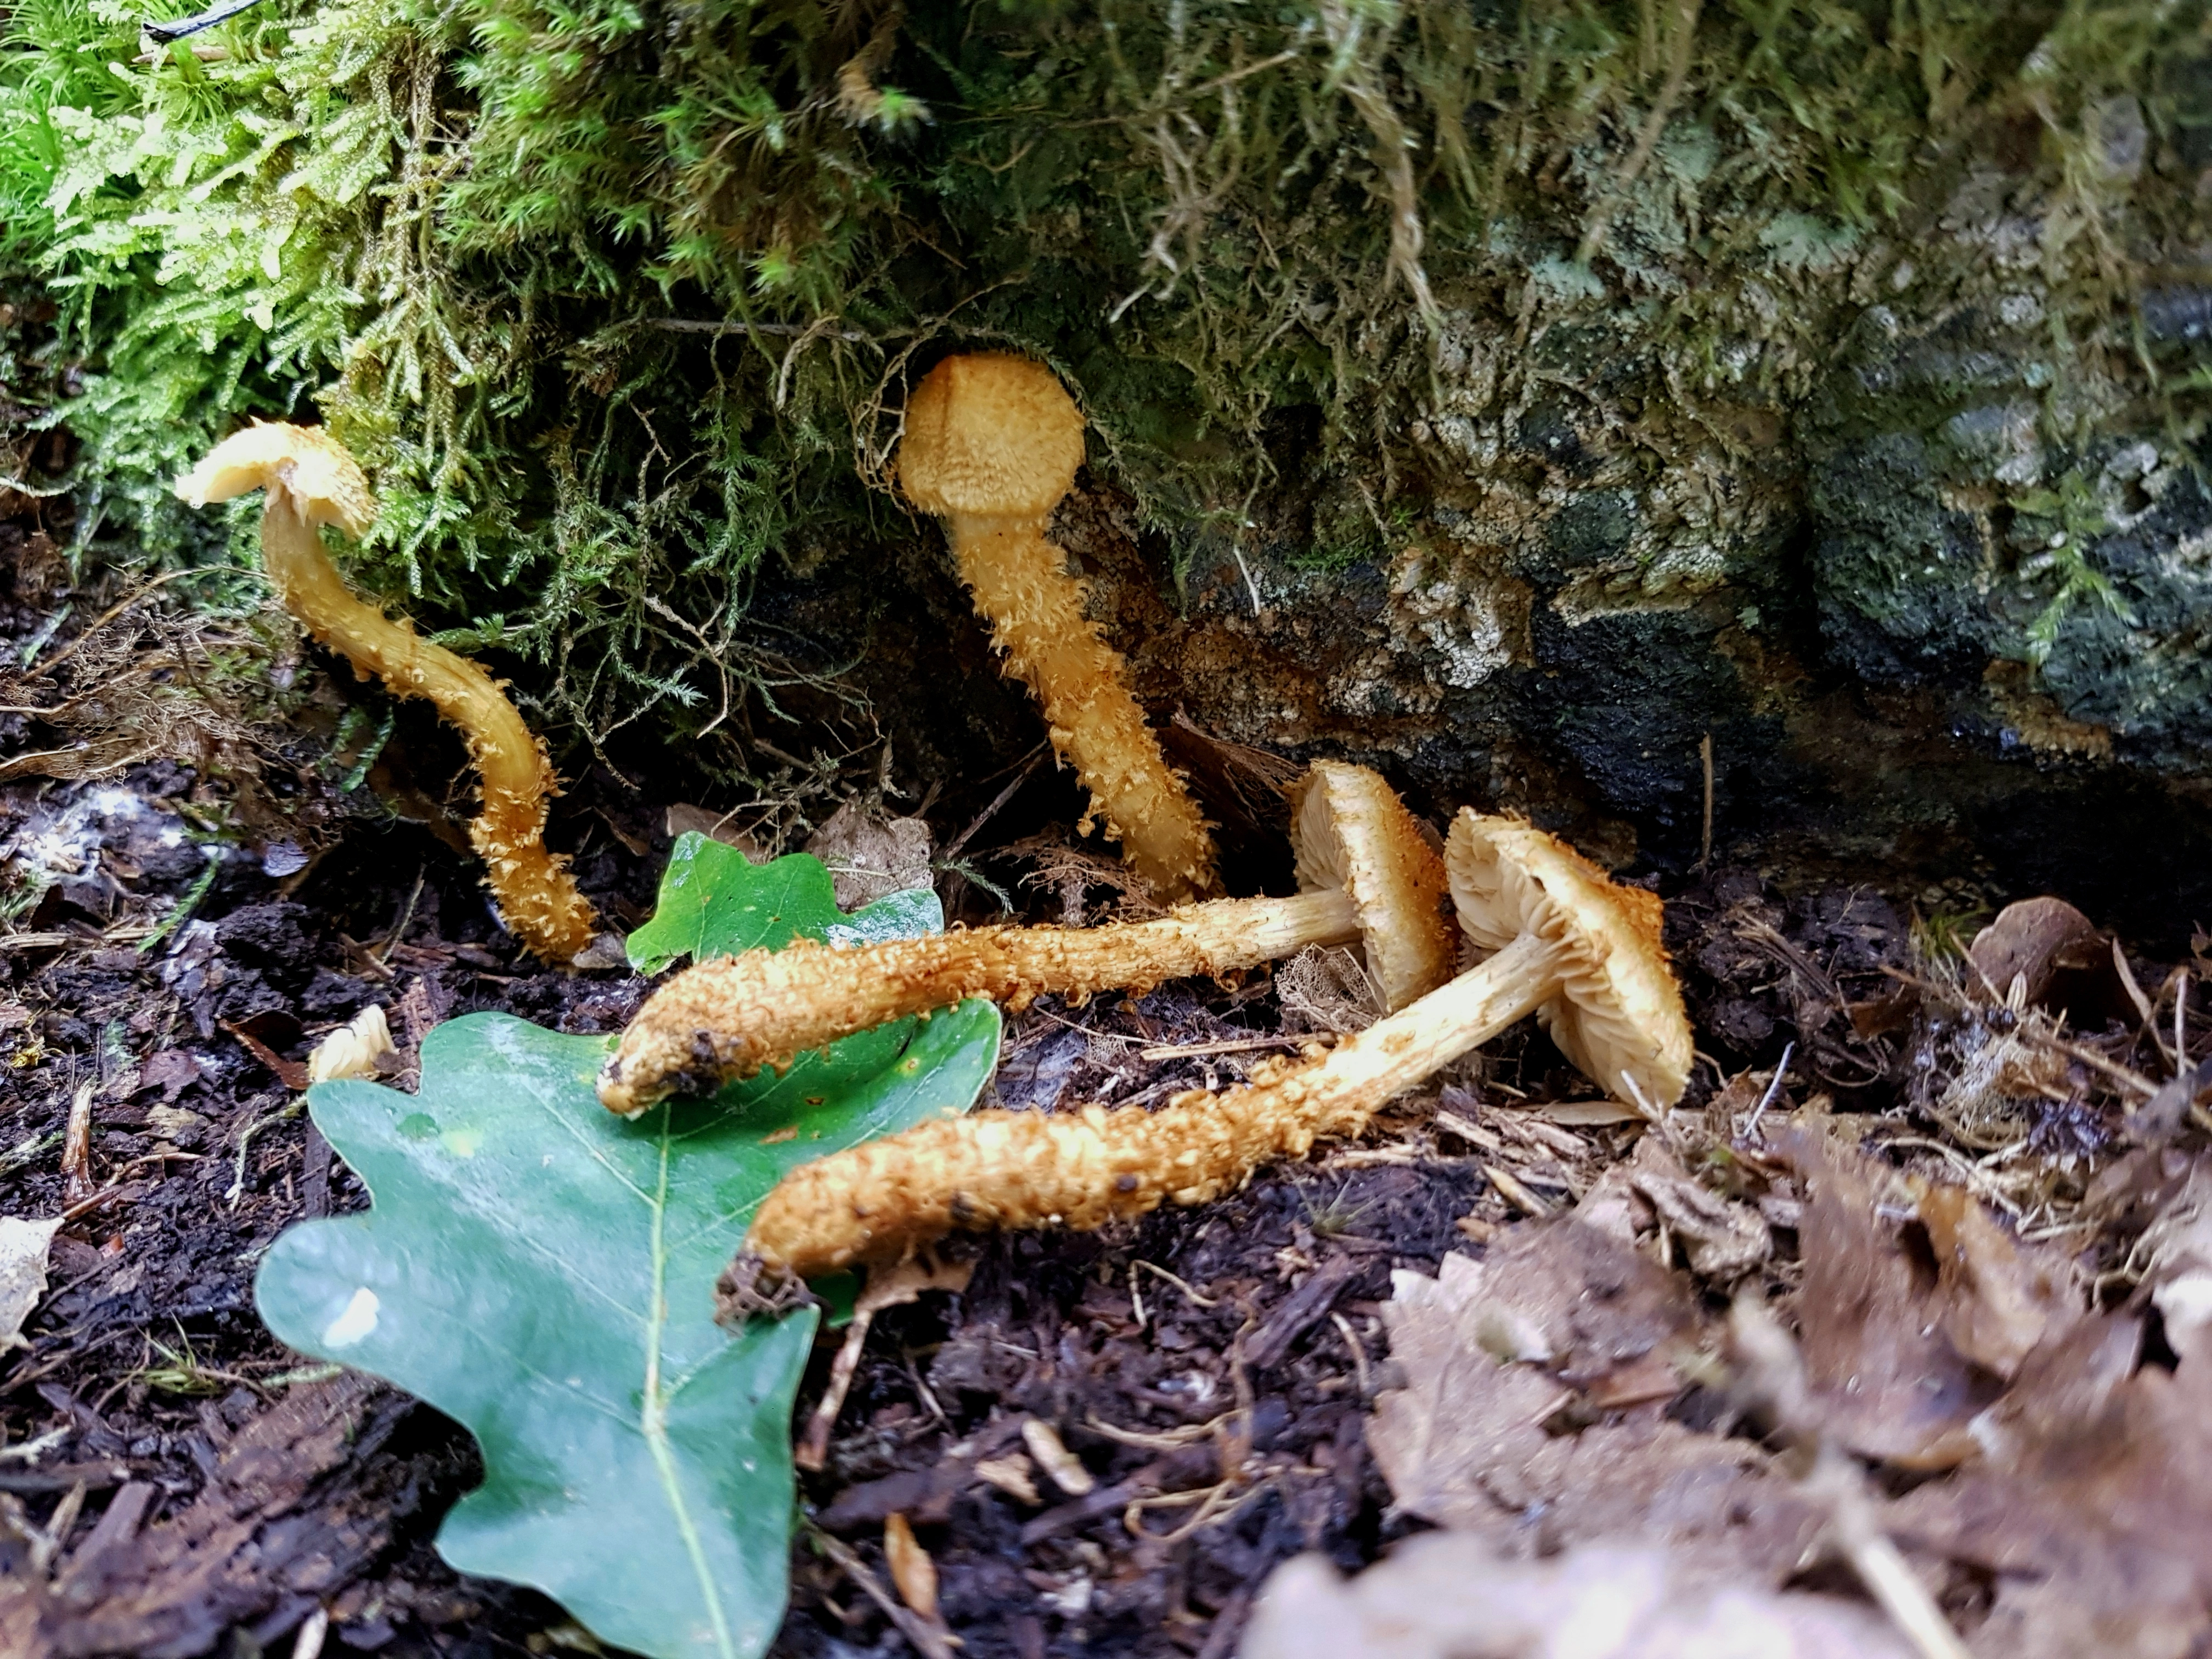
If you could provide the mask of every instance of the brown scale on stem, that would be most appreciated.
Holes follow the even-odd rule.
[[[488,882],[505,922],[526,947],[547,961],[564,963],[589,944],[596,927],[594,915],[565,866],[543,843],[548,799],[558,789],[545,749],[492,678],[477,664],[418,637],[406,621],[392,619],[351,592],[322,549],[318,531],[329,524],[357,538],[374,523],[376,504],[359,467],[347,451],[319,429],[260,422],[227,438],[175,486],[179,497],[196,507],[260,489],[264,491],[262,543],[264,567],[284,607],[319,641],[342,653],[363,676],[376,675],[398,696],[425,697],[463,732],[482,781],[482,810],[470,827],[471,842],[486,864]]]
[[[1603,1085],[1656,1107],[1673,1103],[1686,1086],[1692,1036],[1658,937],[1658,902],[1650,894],[1615,886],[1568,848],[1518,821],[1463,812],[1454,827],[1446,858],[1463,924],[1495,952],[1479,965],[1340,1044],[1324,1058],[1275,1066],[1224,1094],[1188,1091],[1158,1112],[1088,1106],[1071,1114],[990,1111],[933,1123],[794,1169],[761,1206],[725,1289],[732,1312],[789,1292],[793,1281],[848,1266],[892,1260],[955,1231],[1054,1226],[1089,1229],[1167,1204],[1203,1203],[1236,1188],[1267,1161],[1303,1156],[1320,1136],[1358,1134],[1385,1103],[1539,1010],[1567,1053]]]
[[[1412,815],[1376,773],[1342,763],[1320,762],[1293,788],[1293,840],[1304,893],[1291,897],[1213,901],[1182,907],[1160,920],[1084,929],[995,927],[844,950],[802,941],[780,951],[756,951],[691,968],[656,993],[630,1026],[599,1079],[599,1099],[611,1109],[631,1116],[672,1092],[705,1093],[726,1079],[789,1064],[800,1054],[859,1030],[981,995],[1017,1010],[1047,991],[1081,1000],[1109,988],[1142,993],[1169,979],[1218,975],[1291,956],[1307,946],[1359,941],[1388,1006],[1397,1009],[1450,976],[1457,941],[1445,908],[1447,872]]]
[[[1084,458],[1083,418],[1064,388],[1043,366],[1020,357],[989,354],[949,357],[927,375],[908,400],[897,462],[899,487],[918,507],[945,520],[962,576],[1006,659],[1006,669],[1038,696],[1055,750],[1073,763],[1108,835],[1120,842],[1131,867],[1170,902],[1200,896],[1216,888],[1214,850],[1206,823],[1164,754],[1126,684],[1123,660],[1084,615],[1087,591],[1045,533],[1048,515],[1071,487]]]

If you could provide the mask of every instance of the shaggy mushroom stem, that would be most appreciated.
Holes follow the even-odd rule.
[[[1182,907],[1158,920],[1085,929],[989,927],[842,950],[808,941],[696,965],[656,993],[629,1027],[598,1082],[602,1104],[631,1116],[672,1092],[704,1093],[726,1079],[776,1066],[858,1030],[981,995],[1018,1010],[1044,992],[1081,999],[1114,988],[1141,992],[1170,979],[1221,974],[1287,957],[1309,945],[1362,942],[1370,972],[1389,1006],[1399,1006],[1449,976],[1455,932],[1443,909],[1447,873],[1411,814],[1376,773],[1342,763],[1320,762],[1295,787],[1292,836],[1303,892],[1294,896],[1215,901]]]
[[[1060,382],[1041,364],[1007,355],[948,357],[927,375],[909,398],[897,464],[900,488],[920,508],[945,519],[962,575],[1011,672],[1038,696],[1055,750],[1073,762],[1108,835],[1119,841],[1132,867],[1166,900],[1186,900],[1215,890],[1214,852],[1207,825],[1163,753],[1125,682],[1123,660],[1084,615],[1087,592],[1045,533],[1049,514],[1071,487],[1084,455],[1082,416]]]
[[[560,859],[543,842],[548,798],[557,787],[545,749],[492,678],[477,664],[418,637],[406,621],[393,621],[353,594],[322,550],[318,530],[329,524],[357,538],[374,523],[376,505],[359,467],[347,451],[322,431],[281,423],[258,423],[225,440],[175,486],[179,497],[195,507],[263,489],[262,550],[264,567],[285,609],[319,641],[342,653],[364,676],[374,674],[398,696],[425,697],[462,731],[482,781],[482,811],[470,826],[471,841],[487,865],[487,880],[505,921],[527,948],[549,961],[564,963],[589,944],[596,927],[594,914]]]
[[[1558,992],[1565,948],[1531,935],[1404,1010],[1346,1039],[1322,1060],[1264,1069],[1252,1084],[1218,1095],[1194,1090],[1156,1111],[1087,1106],[1070,1114],[989,1110],[931,1123],[793,1169],[757,1212],[735,1273],[741,1285],[786,1284],[858,1264],[893,1261],[955,1231],[1067,1227],[1085,1231],[1161,1206],[1203,1204],[1235,1189],[1267,1162],[1304,1157],[1322,1135],[1357,1136],[1388,1101],[1516,1023]]]
[[[895,1260],[954,1231],[1097,1225],[1162,1205],[1204,1203],[1240,1185],[1263,1162],[1305,1155],[1318,1136],[1358,1134],[1382,1105],[1534,1012],[1543,1012],[1560,1047],[1601,1082],[1670,1105],[1686,1085],[1692,1036],[1657,938],[1657,899],[1614,884],[1549,836],[1510,820],[1462,813],[1447,854],[1455,903],[1492,933],[1512,930],[1486,961],[1344,1042],[1320,1060],[1271,1069],[1221,1096],[1194,1090],[1157,1112],[1087,1107],[1071,1114],[990,1111],[929,1124],[794,1169],[762,1204],[728,1279],[732,1309],[799,1279],[858,1263]]]

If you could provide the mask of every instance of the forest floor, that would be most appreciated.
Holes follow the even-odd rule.
[[[1532,1024],[1389,1111],[1370,1138],[1262,1175],[1234,1198],[1095,1236],[1040,1234],[978,1241],[969,1280],[878,1316],[803,1498],[781,1654],[1155,1655],[1234,1654],[1267,1575],[1305,1552],[1352,1573],[1432,1528],[1475,1540],[1485,1561],[1384,1593],[1405,1618],[1493,1619],[1542,1572],[1541,1615],[1465,1653],[1627,1653],[1628,1647],[1551,1645],[1586,1598],[1638,1595],[1647,1633],[1674,1619],[1683,1652],[1761,1617],[1791,1640],[1744,1652],[1919,1652],[1875,1610],[1881,1545],[1978,1653],[2187,1655],[2212,1644],[2212,1200],[2193,1057],[2212,1052],[2199,964],[2134,961],[2051,908],[2008,910],[1966,958],[1978,893],[1798,890],[1737,848],[1709,872],[1627,873],[1660,890],[1702,1057],[1689,1097],[1656,1123],[1595,1098]],[[597,1644],[538,1595],[453,1574],[430,1544],[442,1512],[477,1476],[467,1434],[387,1386],[288,1353],[255,1317],[255,1267],[284,1227],[369,1201],[301,1112],[297,1066],[316,1038],[373,1001],[390,1011],[404,1086],[423,1032],[460,1012],[495,1008],[568,1032],[618,1030],[648,988],[626,971],[545,972],[517,953],[428,790],[407,781],[406,725],[372,767],[329,763],[356,735],[307,659],[290,728],[160,751],[35,761],[68,732],[17,712],[0,724],[0,1215],[64,1218],[19,1346],[0,1361],[0,1626],[56,1655],[538,1654]],[[1310,959],[1295,970],[1013,1016],[994,1091],[1002,1104],[1151,1103],[1360,1023],[1356,981]],[[604,912],[632,925],[647,913],[673,832],[717,813],[592,770],[560,802],[552,832]],[[1043,919],[1101,915],[1127,896],[1013,805],[989,822],[931,824]],[[11,709],[92,694],[100,650],[53,616],[104,617],[108,598],[20,585],[8,623]],[[938,1575],[933,1615],[884,1557],[886,1524],[910,1526]],[[806,1435],[843,1335],[823,1333],[793,1422]],[[1729,1313],[1747,1296],[1796,1338],[1765,1352]],[[1266,1653],[1322,1652],[1333,1626],[1316,1612],[1310,1632],[1271,1629]],[[979,886],[947,876],[957,921],[996,916]],[[1355,1616],[1324,1575],[1301,1605]],[[428,740],[413,770],[433,778],[453,757]]]

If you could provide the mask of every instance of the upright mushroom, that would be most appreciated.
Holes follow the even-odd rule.
[[[418,637],[405,621],[392,621],[352,594],[321,547],[318,531],[327,524],[358,538],[374,520],[376,505],[360,468],[344,447],[319,429],[274,422],[252,425],[223,441],[174,487],[184,501],[198,507],[259,489],[265,492],[261,538],[264,567],[283,605],[316,639],[343,654],[362,675],[376,674],[398,695],[426,697],[464,732],[482,780],[482,811],[471,826],[471,842],[487,864],[487,882],[508,927],[530,950],[549,961],[564,963],[589,944],[595,927],[593,913],[564,866],[543,843],[547,801],[556,785],[544,748],[488,674],[478,665]]]
[[[1124,681],[1122,659],[1085,616],[1085,586],[1066,571],[1064,554],[1044,537],[1047,518],[1069,489],[1084,457],[1083,418],[1060,383],[1042,365],[1018,356],[988,354],[948,357],[925,377],[908,401],[897,463],[899,486],[920,508],[945,519],[962,575],[1012,673],[1038,696],[1055,750],[1072,760],[1109,835],[1120,841],[1132,867],[1170,902],[1200,896],[1215,888],[1214,851],[1206,823],[1164,754]]]
[[[733,1310],[788,1291],[793,1281],[857,1263],[890,1260],[953,1231],[1065,1225],[1086,1230],[1168,1203],[1205,1202],[1239,1185],[1264,1161],[1304,1155],[1319,1135],[1358,1133],[1387,1101],[1535,1011],[1541,1012],[1565,1052],[1602,1085],[1660,1105],[1678,1100],[1687,1081],[1692,1038],[1659,939],[1659,902],[1651,894],[1616,885],[1561,842],[1516,820],[1462,811],[1446,848],[1455,902],[1477,942],[1495,951],[1479,965],[1343,1042],[1318,1061],[1282,1064],[1236,1091],[1183,1093],[1158,1112],[1087,1106],[1067,1115],[994,1110],[925,1125],[794,1169],[762,1204],[724,1287]]]
[[[857,1030],[981,995],[1018,1008],[1045,992],[1085,997],[1103,989],[1147,988],[1168,979],[1224,972],[1291,955],[1309,945],[1362,941],[1370,974],[1390,1008],[1400,1007],[1450,976],[1456,933],[1444,911],[1446,871],[1409,811],[1376,772],[1345,763],[1319,762],[1293,787],[1292,836],[1303,892],[1294,897],[1212,901],[1180,908],[1162,920],[1079,930],[999,927],[845,949],[803,941],[777,951],[757,951],[692,967],[653,996],[629,1029],[599,1077],[599,1097],[610,1109],[631,1116],[672,1092],[702,1092],[726,1079],[776,1066]]]

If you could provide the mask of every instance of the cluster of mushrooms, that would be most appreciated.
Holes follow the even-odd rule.
[[[956,1231],[1059,1226],[1079,1230],[1231,1191],[1268,1160],[1304,1156],[1318,1137],[1357,1135],[1386,1103],[1534,1012],[1568,1058],[1600,1085],[1650,1110],[1674,1103],[1687,1085],[1692,1037],[1662,945],[1660,901],[1647,891],[1618,885],[1559,841],[1519,820],[1462,810],[1440,853],[1383,779],[1366,768],[1322,760],[1291,787],[1297,896],[1184,902],[1158,920],[1079,929],[995,926],[850,948],[803,943],[696,965],[669,981],[641,1010],[599,1079],[601,1103],[622,1115],[791,1061],[848,1034],[981,995],[1018,1010],[1046,992],[1075,999],[1257,966],[1317,945],[1357,945],[1389,1012],[1324,1054],[1268,1064],[1242,1088],[1183,1092],[1158,1110],[986,1111],[929,1123],[799,1166],[763,1200],[722,1290],[733,1312],[780,1306],[811,1276],[895,1261]],[[1052,733],[1134,868],[1168,896],[1193,897],[1215,886],[1208,829],[1124,684],[1121,660],[1083,616],[1085,595],[1044,529],[1082,459],[1081,415],[1048,370],[1020,357],[949,358],[923,381],[909,404],[899,460],[900,486],[915,503],[947,519],[959,566],[1013,672],[1038,695]],[[1463,951],[1481,960],[1455,974]]]
[[[981,995],[1018,1010],[1046,992],[1073,998],[1260,966],[1315,945],[1357,945],[1389,1012],[1326,1053],[1270,1063],[1235,1090],[1186,1091],[1159,1109],[988,1110],[931,1123],[797,1167],[763,1202],[723,1289],[733,1311],[781,1306],[826,1272],[895,1261],[956,1231],[1061,1226],[1080,1229],[1230,1192],[1269,1160],[1304,1156],[1318,1137],[1358,1135],[1386,1103],[1534,1012],[1567,1058],[1601,1086],[1650,1112],[1674,1103],[1687,1084],[1692,1039],[1662,947],[1657,897],[1617,884],[1555,838],[1517,819],[1461,811],[1440,852],[1382,777],[1358,765],[1318,761],[1291,789],[1297,896],[1204,900],[1218,886],[1210,831],[1126,685],[1121,659],[1084,615],[1087,594],[1045,531],[1085,455],[1081,413],[1049,370],[1021,357],[981,354],[945,359],[917,387],[907,406],[897,481],[913,503],[946,520],[957,566],[1012,673],[1038,696],[1055,749],[1074,766],[1105,831],[1171,910],[1159,920],[1078,929],[994,926],[848,949],[804,942],[692,966],[647,1000],[598,1079],[601,1103],[623,1116],[793,1060],[848,1035]],[[592,939],[593,915],[542,833],[553,776],[542,746],[481,667],[422,640],[349,592],[319,544],[323,526],[362,535],[375,512],[365,480],[345,450],[315,429],[264,423],[233,435],[178,485],[195,505],[264,489],[264,555],[281,599],[315,635],[404,694],[427,696],[466,732],[483,780],[483,811],[471,830],[503,917],[530,949],[565,963]]]

